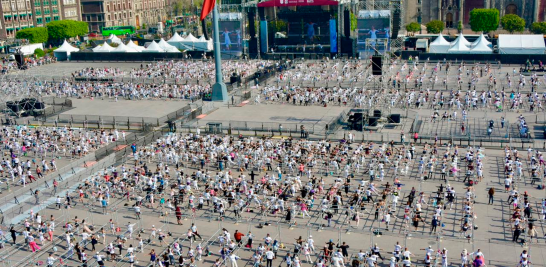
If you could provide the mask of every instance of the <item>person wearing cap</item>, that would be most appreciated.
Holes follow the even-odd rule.
[[[444,249],[440,252],[442,259],[442,267],[446,267],[448,266],[447,255],[448,250],[446,248],[442,248]]]
[[[53,267],[54,264],[57,258],[53,257],[53,253],[49,253],[49,255],[46,262],[47,263],[47,267]]]

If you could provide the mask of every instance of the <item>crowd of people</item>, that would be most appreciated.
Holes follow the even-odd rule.
[[[325,218],[324,227],[329,228],[335,216],[341,216],[339,220],[358,228],[361,220],[372,220],[379,224],[378,229],[403,233],[411,232],[435,235],[449,214],[461,213],[460,236],[471,240],[476,214],[474,210],[475,184],[482,180],[485,149],[469,147],[465,149],[450,145],[444,148],[428,144],[420,150],[413,144],[400,145],[367,143],[355,144],[349,139],[342,142],[297,140],[277,140],[266,138],[242,138],[173,133],[147,146],[133,148],[134,154],[126,164],[103,171],[99,176],[93,176],[79,192],[88,192],[84,195],[67,196],[62,205],[68,205],[75,201],[106,207],[106,203],[117,196],[131,200],[134,219],[138,220],[145,210],[174,217],[179,225],[184,214],[190,214],[206,209],[221,217],[232,216],[236,218],[244,217],[248,209],[257,210],[259,216],[292,224],[297,223],[298,216]],[[226,229],[216,243],[221,247],[219,263],[237,261],[236,250],[251,249],[256,252],[253,261],[258,262],[272,260],[270,251],[277,252],[280,245],[270,236],[260,238],[248,233],[234,233],[234,242]],[[281,258],[288,264],[312,263],[340,266],[348,262],[347,245],[330,242],[315,252],[315,245],[310,237],[295,241],[293,254]],[[181,244],[174,241],[163,254],[150,253],[152,263],[162,261],[163,267],[176,262],[197,263],[205,247],[190,246],[188,253],[182,253]],[[404,188],[405,182],[416,178],[420,181],[437,179],[441,182],[437,191],[426,193],[415,188]],[[404,255],[406,249],[397,244],[393,252],[393,265],[408,266],[416,260]],[[373,247],[366,253],[366,249],[358,253],[358,262],[378,262],[379,248]],[[436,255],[431,249],[425,256],[425,264],[436,256],[446,262],[448,251]],[[125,238],[144,238],[135,234],[134,224],[128,223]],[[461,258],[468,263],[474,260],[483,261],[482,255],[470,253]],[[183,238],[194,239],[198,232],[193,224]],[[154,241],[166,242],[157,229],[151,229]],[[457,193],[453,184],[462,184],[465,192]],[[453,209],[454,203],[462,200],[462,209]],[[318,255],[318,260],[309,260],[308,255]],[[244,247],[240,248],[242,236],[246,234]],[[102,235],[94,229],[99,241]],[[423,216],[428,209],[433,215]],[[108,251],[113,250],[109,244],[105,244]],[[400,224],[392,222],[398,217]],[[323,177],[327,173],[334,177]],[[111,222],[111,228],[118,228]]]
[[[90,68],[85,68],[74,72],[73,74],[72,72],[72,77],[77,78],[75,77],[97,78],[112,77],[116,77],[125,75],[125,72],[123,71],[119,68],[112,68],[106,67],[102,68],[92,67],[88,67]]]
[[[537,89],[546,83],[546,76],[540,77],[534,72],[530,77],[530,83],[526,83],[527,77],[520,73],[516,73],[515,68],[512,74],[503,75],[495,71],[491,64],[479,65],[481,64],[468,65],[463,62],[456,64],[449,62],[438,62],[434,64],[425,62],[420,64],[396,60],[390,63],[387,73],[381,77],[379,81],[372,75],[369,67],[358,62],[334,62],[312,63],[305,62],[296,64],[293,68],[279,73],[275,81],[271,81],[260,91],[261,95],[266,101],[290,103],[300,105],[327,105],[328,103],[358,107],[370,107],[377,105],[405,108],[458,109],[472,110],[486,108],[502,111],[506,109],[514,111],[527,110],[534,112],[543,111],[546,98],[546,93],[539,93]],[[307,87],[300,84],[307,82],[327,82],[332,81],[350,83],[350,88],[324,87],[317,86],[313,87]],[[386,89],[377,90],[377,84],[384,84]],[[513,79],[519,79],[516,86],[511,85]],[[283,85],[278,85],[281,81],[291,83]],[[439,81],[440,77],[444,77],[442,82]],[[497,85],[497,76],[500,81]],[[468,88],[464,85],[468,82]]]

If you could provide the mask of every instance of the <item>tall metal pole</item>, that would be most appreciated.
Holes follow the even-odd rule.
[[[228,95],[226,86],[223,80],[222,72],[221,67],[221,54],[220,47],[218,18],[219,14],[217,5],[215,5],[213,9],[213,23],[214,53],[216,73],[216,82],[212,88],[212,101],[219,101],[224,102],[228,100]]]

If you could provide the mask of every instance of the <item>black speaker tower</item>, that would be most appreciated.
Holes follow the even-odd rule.
[[[350,11],[348,10],[344,10],[344,20],[343,18],[344,24],[344,36],[346,37],[350,37],[351,28],[350,17]]]
[[[400,29],[401,16],[400,9],[396,9],[393,13],[392,22],[392,32],[391,39],[395,39],[398,37],[398,33]]]
[[[380,56],[372,56],[372,74],[375,75],[382,75],[382,57]]]

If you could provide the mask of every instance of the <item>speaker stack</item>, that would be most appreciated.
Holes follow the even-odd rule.
[[[390,123],[399,123],[401,122],[401,118],[400,114],[391,114],[390,116],[389,114],[388,121]]]
[[[372,74],[375,75],[382,75],[382,57],[380,56],[372,56]]]
[[[368,125],[371,126],[377,126],[378,124],[379,118],[381,117],[369,117],[368,120]]]
[[[17,63],[17,67],[20,69],[25,69],[24,59],[24,55],[21,53],[15,53],[14,55],[16,63]]]
[[[393,13],[392,22],[392,32],[391,39],[396,39],[398,36],[398,32],[400,29],[401,18],[401,14],[400,9],[396,9]]]

